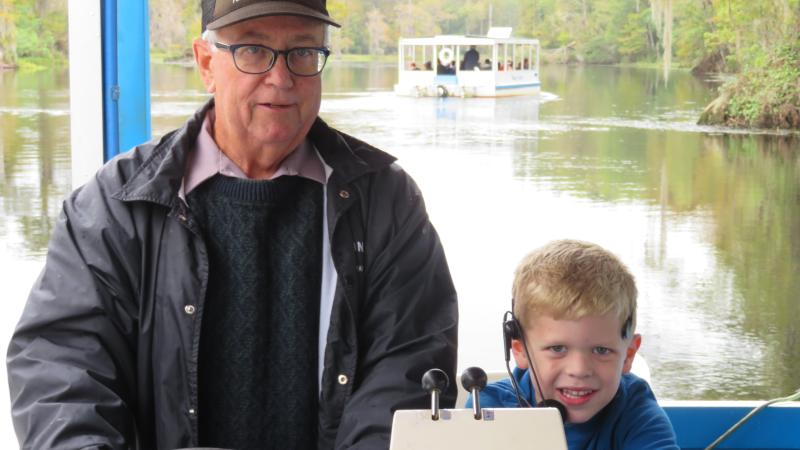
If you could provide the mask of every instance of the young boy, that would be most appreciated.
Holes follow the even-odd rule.
[[[517,366],[513,374],[518,390],[509,379],[488,385],[480,394],[482,407],[517,407],[536,404],[544,400],[556,400],[566,407],[565,429],[569,449],[678,449],[674,432],[667,416],[658,404],[647,382],[629,372],[635,355],[641,343],[641,336],[635,333],[637,291],[633,277],[614,255],[594,244],[570,240],[550,242],[526,256],[516,270],[513,288],[515,326],[520,330],[512,334],[511,349]],[[535,378],[529,369],[532,363]]]

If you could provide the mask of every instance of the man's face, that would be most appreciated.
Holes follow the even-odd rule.
[[[270,151],[286,156],[304,139],[319,112],[321,97],[321,76],[303,77],[294,75],[287,68],[285,55],[279,56],[271,70],[263,74],[256,75],[243,73],[236,68],[230,52],[199,48],[204,42],[195,43],[195,50],[202,77],[208,91],[214,94],[216,114],[214,126],[214,137],[221,149],[226,152]],[[259,44],[278,50],[284,50],[296,47],[322,47],[324,36],[324,26],[320,21],[294,16],[267,16],[242,22],[217,30],[217,41],[226,44]]]
[[[542,392],[537,392],[537,401],[541,401],[543,393],[545,398],[558,400],[566,407],[568,414],[567,420],[572,423],[583,423],[593,417],[614,398],[618,389],[622,373],[628,372],[641,339],[638,334],[626,340],[621,338],[622,322],[614,315],[609,314],[602,316],[589,316],[576,320],[558,320],[546,315],[537,316],[527,324],[525,334],[537,376],[541,385]],[[524,368],[528,365],[521,343],[514,341],[516,363]]]

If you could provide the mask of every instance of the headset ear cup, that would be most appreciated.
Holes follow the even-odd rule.
[[[506,362],[510,362],[511,339],[512,340],[511,334],[513,333],[512,327],[512,322],[509,320],[503,322],[503,334],[504,350],[504,354]]]
[[[626,338],[630,337],[632,325],[632,315],[626,319],[626,320],[623,326],[621,334],[623,339],[628,339]]]
[[[505,356],[507,362],[510,361],[511,351],[511,341],[520,339],[519,325],[516,319],[512,315],[511,319],[507,320],[503,323],[503,333]]]
[[[520,340],[520,329],[519,324],[516,318],[513,317],[505,323],[505,327],[508,331],[509,340]]]

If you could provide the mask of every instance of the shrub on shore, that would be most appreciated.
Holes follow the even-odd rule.
[[[791,129],[800,130],[800,43],[794,42],[780,47],[772,54],[755,61],[751,67],[744,70],[740,76],[721,87],[719,97],[706,107],[698,123],[703,124],[775,129]]]

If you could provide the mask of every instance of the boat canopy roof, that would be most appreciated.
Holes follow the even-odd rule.
[[[450,46],[455,45],[476,45],[519,44],[525,44],[539,46],[539,39],[521,38],[498,38],[482,36],[462,35],[439,35],[434,37],[414,38],[401,38],[399,42],[400,46],[416,45],[427,46],[431,46],[435,45],[439,46],[444,45]]]

